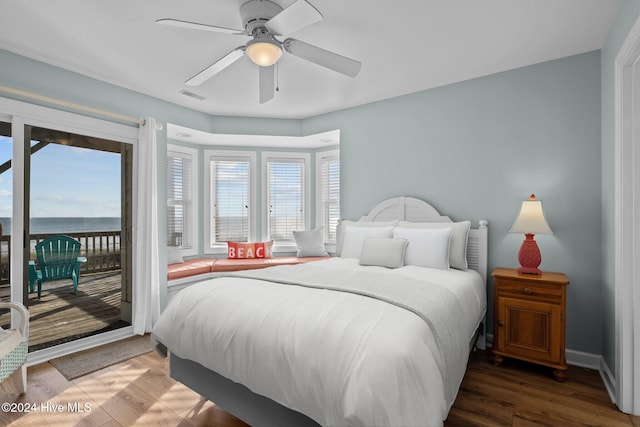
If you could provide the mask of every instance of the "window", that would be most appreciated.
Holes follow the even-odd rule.
[[[205,250],[211,253],[226,251],[226,242],[231,241],[247,242],[255,240],[255,217],[252,207],[254,199],[255,177],[255,152],[226,152],[208,151],[205,153],[207,160],[207,191],[209,210],[208,231],[208,242],[205,240]]]
[[[316,226],[325,225],[327,243],[335,245],[335,229],[340,217],[340,166],[338,150],[334,150],[317,153],[314,165],[317,171],[315,180],[311,180],[311,153],[291,152],[287,151],[275,152],[216,150],[205,150],[204,155],[205,160],[204,195],[205,210],[204,221],[204,252],[212,254],[226,253],[228,241],[249,242],[275,240],[274,252],[291,252],[296,250],[292,232],[298,230],[312,229],[311,210],[316,211]]]
[[[185,255],[195,254],[197,238],[197,204],[196,200],[197,190],[197,150],[175,145],[169,145],[167,159],[167,241],[169,246],[178,246],[182,248]]]
[[[263,202],[265,206],[263,226],[265,230],[263,233],[265,240],[275,240],[279,246],[294,244],[293,231],[306,229],[309,222],[308,206],[309,182],[309,177],[308,167],[310,155],[302,153],[263,153]]]
[[[329,244],[336,244],[336,228],[340,218],[340,167],[339,150],[334,150],[318,153],[316,157],[316,226],[324,226],[325,234],[325,242]]]

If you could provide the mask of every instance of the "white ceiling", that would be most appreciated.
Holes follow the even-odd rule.
[[[300,30],[290,36],[363,62],[358,77],[350,78],[285,53],[279,64],[279,90],[272,101],[261,105],[258,101],[258,69],[248,58],[242,58],[201,86],[189,88],[183,82],[219,58],[247,41],[247,37],[163,26],[153,23],[158,18],[173,18],[232,28],[242,28],[238,9],[244,0],[83,0],[2,0],[0,16],[0,48],[165,100],[211,114],[287,118],[303,118],[558,58],[600,49],[619,7],[619,0],[309,0],[324,16],[323,20]],[[202,102],[178,93],[185,88],[206,98]],[[272,0],[285,8],[294,0]]]

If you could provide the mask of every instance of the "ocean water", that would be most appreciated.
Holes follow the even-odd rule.
[[[101,231],[119,231],[121,228],[121,217],[91,217],[87,218],[81,217],[49,217],[47,218],[31,218],[30,223],[30,234],[67,233],[90,232]],[[2,224],[2,235],[11,235],[11,218],[0,218],[0,224]]]

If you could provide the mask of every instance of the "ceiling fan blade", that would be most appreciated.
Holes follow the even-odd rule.
[[[174,19],[168,18],[155,20],[155,22],[159,24],[178,27],[190,29],[201,30],[207,31],[224,33],[231,34],[237,34],[242,35],[244,34],[242,30],[232,29],[228,28],[209,25]]]
[[[244,46],[241,46],[232,51],[185,82],[186,85],[191,86],[198,86],[236,61],[244,55]]]
[[[292,33],[300,29],[310,25],[323,19],[323,17],[316,8],[304,0],[298,0],[292,4],[265,23],[266,28],[275,35],[283,35]]]
[[[361,62],[343,56],[326,50],[292,38],[287,38],[283,44],[285,50],[294,55],[307,60],[316,64],[333,70],[351,77],[355,77],[359,72],[361,68]]]
[[[259,65],[259,78],[260,104],[265,103],[270,100],[274,97],[274,76],[275,65],[265,67]]]

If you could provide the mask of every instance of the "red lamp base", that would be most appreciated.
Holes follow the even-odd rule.
[[[534,234],[527,233],[518,253],[518,259],[521,266],[517,269],[518,273],[540,275],[541,271],[538,267],[541,262],[541,255],[537,244],[534,238]]]

